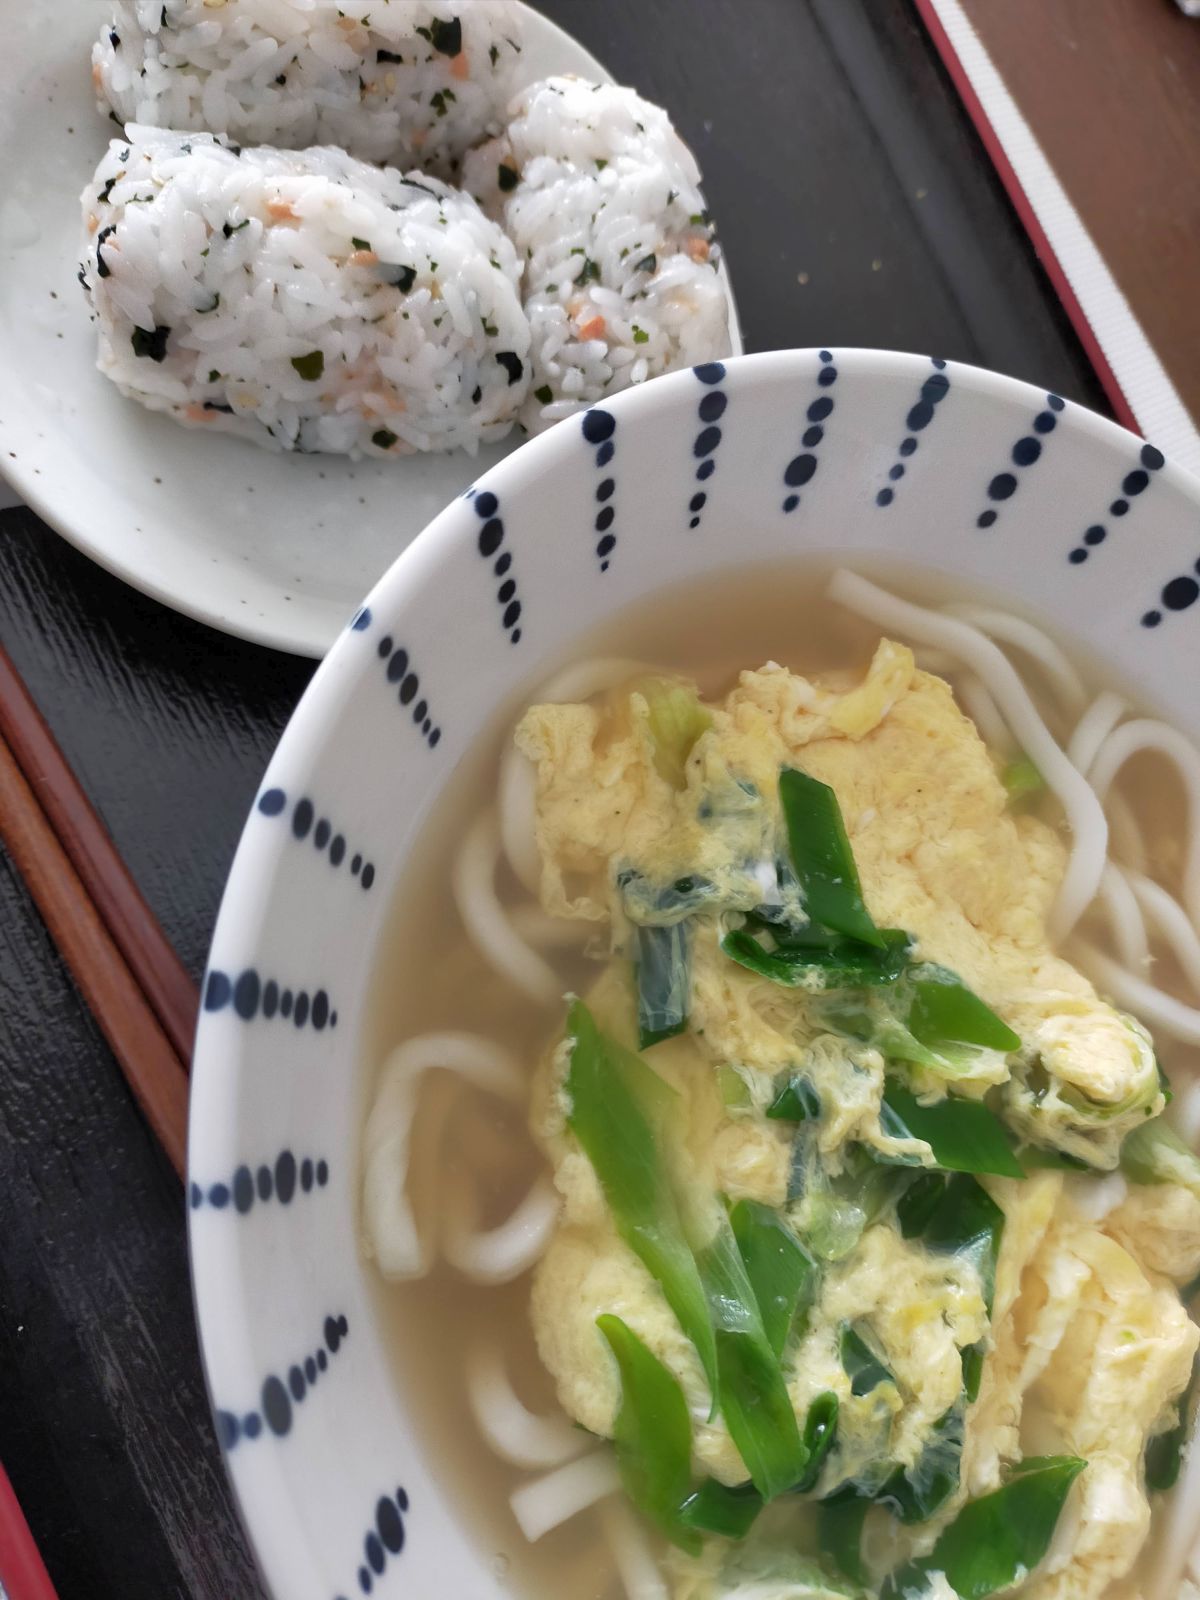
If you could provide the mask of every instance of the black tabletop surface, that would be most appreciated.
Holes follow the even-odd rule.
[[[621,79],[667,107],[698,156],[732,270],[749,350],[824,344],[892,347],[982,363],[1103,409],[1102,395],[908,0],[541,0],[541,9],[579,38]],[[62,1600],[236,1600],[261,1593],[226,1487],[205,1401],[190,1303],[182,1195],[10,862],[0,852],[0,1452]],[[173,614],[102,573],[23,510],[0,513],[0,639],[12,655],[165,930],[198,977],[236,839],[265,763],[312,670],[311,664],[229,639]]]

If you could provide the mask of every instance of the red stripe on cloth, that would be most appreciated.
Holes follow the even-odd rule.
[[[0,1584],[10,1600],[58,1600],[54,1588],[4,1469],[0,1465]]]
[[[1141,427],[1104,354],[1093,329],[1046,234],[976,90],[939,17],[934,0],[915,0],[916,7],[1002,182],[1112,406],[1118,421],[1140,435]]]

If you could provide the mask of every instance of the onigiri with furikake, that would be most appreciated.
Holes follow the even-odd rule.
[[[720,257],[694,158],[663,111],[627,88],[559,76],[535,83],[514,101],[505,133],[468,156],[463,176],[467,189],[502,220],[524,263],[524,306],[530,322],[533,375],[521,421],[534,432],[587,405],[660,374],[724,357],[731,352],[728,296],[717,270]]]
[[[452,180],[468,147],[501,127],[504,107],[514,91],[525,35],[524,9],[508,0],[404,0],[402,4],[361,0],[206,0],[120,0],[102,29],[93,50],[93,79],[101,109],[119,122],[224,134],[237,142],[299,149],[318,144],[338,145],[360,159],[422,168]]]
[[[372,167],[335,150],[238,149],[208,135],[171,133],[131,126],[124,140],[114,140],[83,200],[86,255],[80,273],[98,324],[101,369],[124,393],[189,425],[233,433],[273,448],[387,456],[479,445],[507,434],[528,389],[529,327],[518,297],[519,265],[511,242],[469,197],[429,177]]]
[[[341,6],[294,0],[118,0],[93,50],[93,77],[101,107],[126,133],[112,143],[84,195],[81,276],[99,333],[99,369],[127,396],[184,424],[291,451],[396,456],[493,444],[514,429],[531,434],[632,384],[730,354],[730,306],[695,161],[664,112],[629,89],[558,76],[520,87],[528,14],[512,0],[348,0]]]

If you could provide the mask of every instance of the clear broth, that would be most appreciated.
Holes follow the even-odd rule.
[[[365,1071],[372,1079],[388,1051],[404,1039],[429,1030],[467,1030],[500,1040],[532,1067],[562,1025],[562,1008],[538,1009],[497,977],[466,938],[448,888],[450,863],[471,822],[494,794],[499,756],[523,707],[559,666],[596,655],[629,657],[693,676],[710,698],[725,694],[739,671],[772,660],[805,674],[865,666],[880,630],[830,602],[824,592],[833,566],[795,563],[750,569],[740,576],[686,585],[642,603],[581,639],[566,659],[548,663],[500,711],[448,786],[398,885],[371,1001]],[[539,1361],[528,1317],[529,1276],[498,1288],[481,1288],[440,1261],[425,1279],[396,1286],[375,1280],[375,1303],[400,1390],[439,1480],[454,1485],[465,1527],[491,1559],[498,1587],[519,1595],[614,1600],[622,1593],[594,1511],[584,1512],[530,1546],[517,1527],[507,1503],[512,1490],[537,1474],[502,1463],[483,1443],[469,1408],[463,1376],[469,1342],[483,1325],[503,1345],[509,1378],[526,1405],[544,1415],[559,1411],[552,1382]],[[463,1093],[443,1142],[438,1172],[413,1169],[411,1189],[418,1215],[427,1215],[432,1191],[462,1174],[482,1190],[484,1225],[501,1222],[526,1191],[541,1162],[521,1117]],[[1176,780],[1161,781],[1158,757],[1140,757],[1131,762],[1119,788],[1136,803],[1157,869],[1177,880],[1185,815]],[[930,575],[873,567],[871,577],[926,604],[965,598],[981,600]],[[413,1149],[420,1150],[422,1122],[437,1112],[429,1102],[446,1087],[433,1079],[424,1086]],[[1092,688],[1117,687],[1094,660],[1078,663]],[[564,989],[585,984],[584,967],[559,960]],[[502,864],[497,881],[502,900],[525,898]],[[1164,1064],[1185,1071],[1187,1051],[1167,1052]],[[1175,976],[1163,962],[1157,976],[1170,987]]]

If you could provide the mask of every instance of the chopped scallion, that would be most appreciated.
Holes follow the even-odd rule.
[[[729,1221],[760,1311],[767,1340],[779,1357],[792,1333],[802,1336],[816,1294],[818,1278],[816,1265],[777,1211],[754,1201],[740,1200],[732,1209]]]
[[[300,377],[308,382],[318,382],[324,374],[325,364],[324,351],[316,350],[291,359],[291,364]]]
[[[661,1147],[663,1125],[673,1113],[677,1095],[640,1058],[600,1032],[586,1006],[576,1000],[569,1013],[568,1032],[573,1048],[565,1087],[571,1106],[568,1122],[596,1171],[618,1231],[659,1284],[683,1331],[696,1347],[714,1398],[718,1393],[717,1353],[705,1289],[688,1241]]]
[[[925,962],[914,966],[910,972],[913,1000],[907,1020],[908,1028],[920,1043],[934,1050],[964,1046],[1010,1052],[1020,1048],[1021,1040],[954,972],[933,963]]]
[[[636,973],[638,996],[639,1049],[644,1050],[683,1031],[686,1026],[690,999],[690,964],[691,930],[688,922],[682,921],[666,926],[640,926],[636,928]]]
[[[787,829],[791,857],[804,894],[806,912],[813,920],[844,935],[882,949],[884,942],[863,901],[860,882],[837,798],[831,787],[793,768],[782,771],[778,785]]]
[[[1025,1172],[1012,1150],[1001,1122],[983,1103],[952,1095],[931,1104],[922,1104],[913,1094],[892,1081],[885,1087],[883,1128],[892,1137],[920,1139],[929,1144],[938,1167],[950,1171],[991,1174],[1020,1179]]]
[[[615,1422],[614,1441],[623,1487],[636,1508],[653,1521],[669,1539],[694,1555],[701,1543],[694,1529],[680,1521],[679,1510],[690,1495],[691,1423],[684,1394],[677,1379],[620,1317],[608,1313],[597,1318],[597,1326],[610,1346],[621,1373],[621,1400]]]

